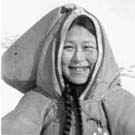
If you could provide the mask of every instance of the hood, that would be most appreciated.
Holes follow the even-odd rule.
[[[43,52],[41,54],[40,61],[38,66],[37,79],[37,84],[45,90],[50,96],[57,97],[61,95],[62,91],[64,88],[64,83],[62,75],[61,62],[62,52],[64,43],[68,30],[68,29],[75,18],[81,15],[85,15],[89,17],[93,22],[95,26],[97,38],[98,50],[98,57],[95,68],[92,75],[92,79],[89,82],[86,88],[80,97],[82,100],[89,97],[90,96],[100,96],[104,94],[107,87],[110,87],[111,83],[115,80],[119,81],[119,69],[115,61],[109,44],[105,33],[100,23],[97,19],[97,18],[92,15],[82,8],[75,6],[77,5],[73,5],[69,7],[67,6],[60,8],[60,10],[63,15],[58,19],[62,20],[59,23],[61,24],[56,24],[56,29],[57,29],[53,37],[51,32],[49,36],[48,36],[44,44]],[[58,30],[57,28],[58,25]]]
[[[93,72],[92,77],[84,91],[80,97],[81,101],[90,97],[97,97],[95,98],[101,97],[105,94],[106,90],[114,84],[119,83],[119,69],[116,63],[113,55],[108,41],[104,30],[101,24],[97,18],[88,12],[84,9],[75,5],[67,5],[65,6],[59,7],[55,9],[49,13],[44,17],[28,31],[24,38],[21,37],[19,43],[17,40],[16,44],[21,43],[29,45],[33,48],[37,48],[31,54],[33,53],[33,58],[31,56],[32,62],[25,64],[26,65],[32,65],[31,68],[27,68],[28,75],[21,72],[21,76],[28,76],[30,81],[26,81],[28,85],[21,89],[16,86],[13,81],[9,83],[9,79],[6,78],[8,77],[4,77],[6,81],[9,84],[23,92],[27,91],[31,88],[37,86],[44,90],[44,91],[50,98],[59,99],[64,88],[64,83],[62,75],[61,61],[63,46],[68,30],[68,29],[75,18],[81,15],[84,15],[90,18],[95,26],[98,49],[98,58]],[[19,84],[18,78],[14,80]],[[27,90],[23,90],[26,88],[27,86]],[[25,56],[27,60],[29,59]],[[24,50],[27,51],[27,48]]]

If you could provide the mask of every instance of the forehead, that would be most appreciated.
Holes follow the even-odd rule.
[[[75,25],[74,26],[73,25],[69,31],[68,31],[67,35],[66,40],[95,40],[95,36],[89,31],[85,28],[81,26]]]

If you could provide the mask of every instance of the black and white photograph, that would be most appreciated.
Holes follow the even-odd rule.
[[[1,135],[135,135],[135,49],[135,0],[51,0],[47,1],[43,0],[2,0],[1,3],[1,64]]]

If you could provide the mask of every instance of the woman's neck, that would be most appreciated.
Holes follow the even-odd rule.
[[[77,96],[80,97],[80,96],[86,87],[87,85],[87,83],[83,84],[75,84],[71,82],[70,82],[67,80],[65,80],[65,83],[68,83],[70,85],[71,89],[76,91]]]

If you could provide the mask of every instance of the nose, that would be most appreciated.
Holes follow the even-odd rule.
[[[73,60],[76,62],[80,62],[84,60],[85,58],[85,54],[81,48],[77,48],[75,52],[74,53]]]

